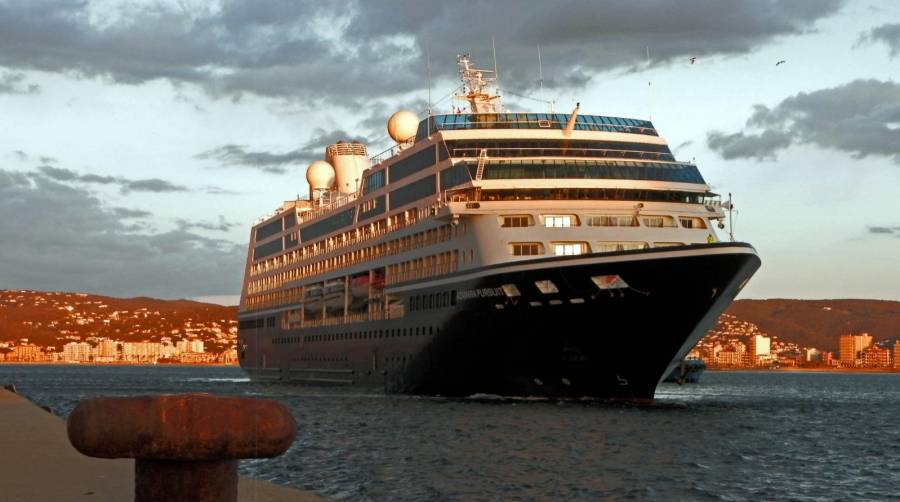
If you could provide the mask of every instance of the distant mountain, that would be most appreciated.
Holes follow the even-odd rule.
[[[165,336],[174,340],[191,337],[203,339],[211,348],[229,346],[235,342],[237,308],[186,300],[165,300],[143,297],[122,299],[82,293],[0,290],[0,342],[16,341],[22,338],[41,346],[54,346],[59,350],[63,344],[77,338],[106,337],[123,341],[158,341]],[[824,350],[837,351],[839,334],[867,332],[877,341],[900,337],[900,302],[872,300],[815,300],[772,299],[768,300],[738,300],[725,311],[739,320],[755,324],[761,332],[778,337],[782,342],[792,342],[801,347],[814,347]]]
[[[0,290],[0,342],[17,341],[23,338],[42,347],[55,347],[58,351],[66,342],[93,337],[133,342],[146,340],[158,342],[164,336],[173,340],[196,338],[204,340],[209,351],[221,350],[233,345],[236,335],[237,307],[216,305],[186,300],[163,300],[145,297],[131,298],[117,298],[83,293]]]
[[[892,301],[844,299],[830,300],[768,299],[770,300],[737,300],[725,311],[738,319],[756,324],[762,332],[775,336],[784,341],[793,342],[802,347],[813,347],[829,351],[838,351],[838,335],[850,333],[868,332],[876,342],[890,338],[900,337],[900,302]]]

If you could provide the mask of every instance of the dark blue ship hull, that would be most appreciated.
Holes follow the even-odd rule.
[[[433,280],[404,283],[388,287],[388,292],[402,299],[406,313],[400,318],[289,330],[273,327],[240,330],[240,364],[252,377],[286,382],[327,383],[377,388],[390,392],[463,396],[482,393],[509,396],[590,397],[636,400],[652,400],[657,384],[671,372],[729,304],[760,265],[759,258],[747,244],[714,244],[554,258],[517,262],[452,275]],[[603,290],[591,277],[618,276],[628,287],[611,286]],[[536,287],[536,281],[551,281],[558,291],[545,294]],[[508,285],[515,285],[518,295],[507,295]]]

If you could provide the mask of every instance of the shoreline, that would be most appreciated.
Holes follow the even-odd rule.
[[[39,362],[17,361],[12,362],[2,361],[0,366],[69,366],[73,367],[86,366],[127,366],[131,367],[135,366],[146,367],[241,367],[236,363],[232,364],[224,363],[160,363],[156,364],[152,363],[126,363],[122,362],[110,363],[80,362],[81,363],[58,362]]]
[[[764,368],[738,367],[731,368],[707,367],[704,371],[715,372],[749,373],[756,372],[828,373],[861,373],[865,374],[878,373],[891,374],[900,372],[900,368],[846,368],[824,367],[798,367]],[[98,367],[217,367],[231,367],[240,368],[240,364],[214,363],[162,363],[158,364],[146,363],[99,363],[89,362],[77,363],[55,362],[10,362],[2,361],[0,366],[60,366],[77,367],[81,366]]]
[[[883,373],[887,374],[900,373],[900,369],[896,368],[837,368],[829,367],[825,368],[811,367],[807,367],[759,368],[723,368],[707,367],[704,371],[719,372],[783,372],[806,373],[862,373],[866,374],[875,373]]]

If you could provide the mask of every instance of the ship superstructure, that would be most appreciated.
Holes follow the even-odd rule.
[[[290,201],[252,228],[239,314],[239,360],[253,378],[382,388],[387,391],[452,395],[491,393],[507,395],[586,396],[651,399],[657,384],[678,364],[759,267],[759,258],[747,243],[720,242],[713,228],[726,216],[695,164],[677,161],[650,121],[582,114],[577,106],[570,114],[505,112],[492,88],[488,71],[473,69],[466,55],[458,60],[463,85],[459,98],[469,103],[467,112],[417,118],[404,110],[391,116],[387,130],[397,145],[370,159],[363,144],[343,141],[327,147],[324,158],[307,168],[310,198]]]

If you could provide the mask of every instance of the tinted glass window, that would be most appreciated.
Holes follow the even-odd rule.
[[[390,205],[391,209],[395,209],[425,197],[436,193],[435,184],[435,175],[432,175],[397,189],[390,193]]]
[[[282,239],[279,238],[265,244],[255,247],[253,253],[253,259],[258,260],[279,252],[283,250],[283,244]]]
[[[447,169],[442,170],[440,173],[440,189],[443,191],[458,185],[469,182],[471,179],[467,168],[464,163],[460,163]]]
[[[385,200],[385,196],[381,195],[360,205],[360,210],[358,218],[358,221],[362,221],[385,212],[386,207]]]
[[[343,211],[342,212],[300,229],[301,237],[303,241],[309,241],[337,230],[345,226],[351,225],[353,223],[355,208]]]
[[[560,159],[539,161],[523,160],[498,160],[486,162],[482,179],[605,179],[662,181],[705,184],[705,182],[696,166],[691,164],[670,164],[655,162],[641,163],[637,162],[588,160],[584,161],[564,160]],[[477,169],[477,163],[467,161],[465,164],[473,178]]]
[[[431,166],[435,164],[435,149],[433,146],[415,153],[404,159],[399,161],[388,167],[388,183],[394,183],[399,180],[414,173]]]
[[[266,238],[276,234],[282,231],[282,219],[278,219],[261,227],[257,228],[256,233],[256,241],[260,241]]]
[[[366,194],[370,193],[378,189],[383,187],[385,184],[385,171],[383,169],[372,173],[365,177],[363,187],[363,193]]]

